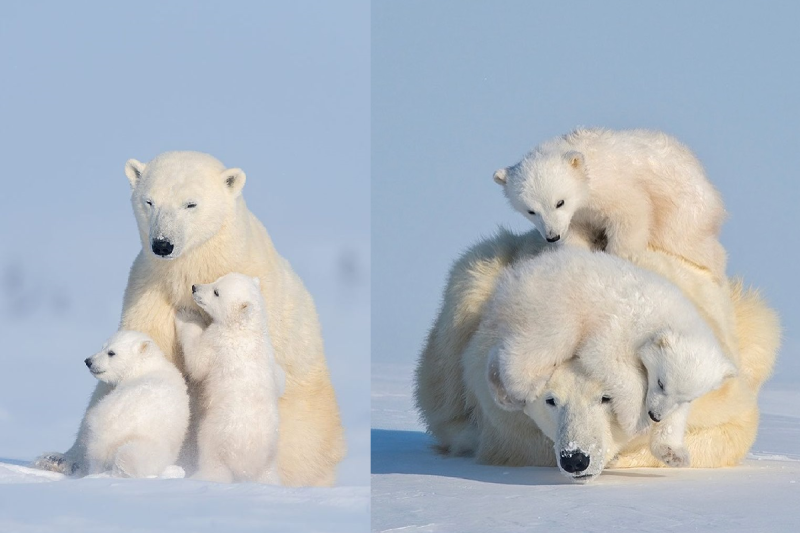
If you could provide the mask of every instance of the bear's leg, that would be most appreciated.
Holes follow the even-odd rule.
[[[633,197],[627,195],[625,205],[617,207],[612,213],[604,213],[608,218],[609,222],[605,229],[607,241],[606,252],[622,257],[627,257],[631,254],[646,250],[650,241],[653,221],[652,205],[648,197],[644,194],[634,194]]]
[[[230,483],[234,481],[233,473],[222,457],[223,451],[223,443],[221,443],[215,430],[215,426],[208,418],[201,423],[197,440],[198,470],[191,478],[222,483]]]
[[[111,473],[116,477],[124,477],[139,478],[160,476],[170,463],[167,449],[158,442],[148,439],[134,439],[125,443],[118,448],[114,457]]]
[[[651,432],[650,445],[653,455],[670,467],[687,467],[690,463],[689,451],[684,443],[684,436],[691,403],[687,402],[678,407],[674,412],[655,425]]]

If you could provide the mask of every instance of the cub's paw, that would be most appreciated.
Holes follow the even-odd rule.
[[[67,475],[74,475],[78,472],[79,468],[78,464],[69,460],[63,453],[55,452],[40,455],[31,465],[35,468],[55,472]]]
[[[202,332],[205,328],[206,324],[201,314],[193,310],[187,309],[180,309],[176,312],[175,319],[175,324],[178,335],[196,335]]]
[[[690,456],[687,448],[683,445],[666,443],[652,443],[652,451],[654,455],[666,465],[672,467],[688,467],[690,464]]]

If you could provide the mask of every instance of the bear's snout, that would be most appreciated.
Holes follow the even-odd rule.
[[[560,465],[563,470],[571,474],[582,472],[587,469],[590,463],[590,457],[579,450],[571,451],[561,451],[560,458]]]
[[[648,413],[649,417],[655,422],[660,422],[661,419],[651,410]]]
[[[155,255],[163,257],[169,256],[174,250],[174,245],[170,242],[166,240],[162,239],[153,239],[151,246],[152,250]]]
[[[92,362],[91,358],[86,358],[84,361],[85,365],[86,363],[87,368],[91,369],[92,367]]]

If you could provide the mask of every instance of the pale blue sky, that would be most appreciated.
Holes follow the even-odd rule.
[[[785,337],[775,379],[800,378],[797,302],[800,298],[796,276],[800,189],[794,158],[798,142],[800,71],[794,67],[800,54],[796,25],[800,9],[795,3],[639,2],[415,1],[373,3],[372,50],[372,290],[372,361],[410,361],[416,358],[436,312],[448,268],[461,251],[500,224],[521,230],[530,227],[522,216],[512,211],[492,177],[493,170],[516,162],[530,147],[579,125],[662,129],[680,138],[694,150],[723,196],[730,215],[721,238],[730,255],[728,272],[760,288],[782,315]]]

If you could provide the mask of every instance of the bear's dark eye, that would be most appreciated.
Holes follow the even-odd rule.
[[[192,209],[197,207],[197,204],[195,203],[188,203],[186,206],[187,209]]]
[[[548,398],[545,400],[546,404],[547,404],[551,406],[555,406],[555,402],[554,398]]]
[[[657,383],[660,389],[663,391],[665,390],[665,388],[661,380],[659,379]]]
[[[145,200],[145,202],[147,205],[152,207],[153,206],[153,202],[150,200]]]
[[[606,403],[610,403],[612,399],[611,398],[610,396],[603,395],[601,399],[601,403],[606,404]]]
[[[564,204],[564,200],[559,200],[556,205],[556,208],[559,208],[563,206]]]
[[[529,210],[528,213],[532,215],[536,215],[536,214],[533,210]]]
[[[110,350],[110,351],[107,352],[107,355],[110,357],[112,357],[116,355],[115,352]]]
[[[219,292],[216,288],[214,291],[214,295],[217,297],[219,297]]]

